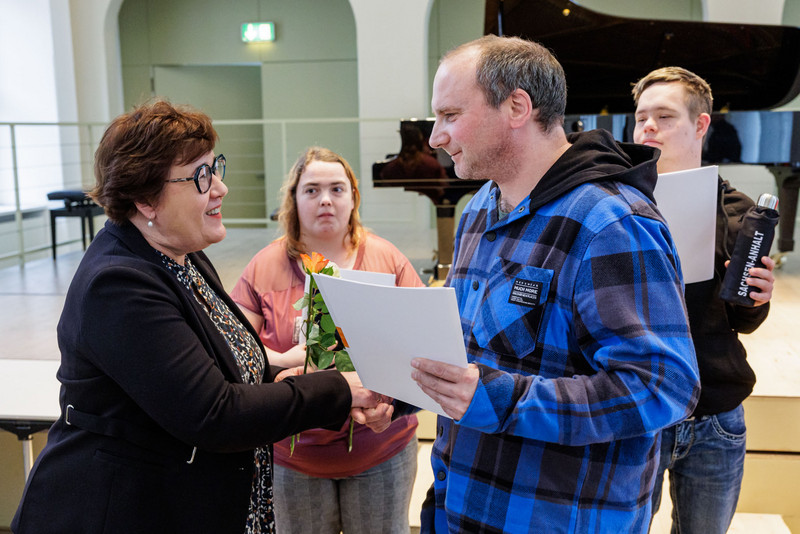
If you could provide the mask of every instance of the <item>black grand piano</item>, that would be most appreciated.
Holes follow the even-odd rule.
[[[608,129],[619,141],[631,141],[634,124],[631,84],[654,69],[672,65],[685,67],[706,79],[713,90],[715,108],[704,150],[704,164],[748,164],[765,166],[774,176],[778,187],[781,214],[777,247],[779,254],[794,250],[794,225],[800,181],[800,112],[769,111],[794,99],[800,92],[800,28],[772,25],[756,25],[637,19],[605,15],[583,7],[569,0],[487,0],[483,33],[518,36],[537,41],[551,49],[564,68],[568,87],[566,131],[600,128]],[[411,172],[404,176],[380,177],[389,160],[373,164],[373,182],[376,187],[399,187],[428,196],[437,208],[438,245],[437,280],[445,277],[451,260],[455,205],[462,196],[478,189],[482,182],[457,180],[445,153],[436,155],[448,171],[446,178],[435,179],[420,177]],[[432,120],[402,121],[401,128],[417,127],[426,139],[431,134]]]
[[[407,191],[417,192],[430,198],[436,209],[438,246],[437,251],[437,260],[433,270],[433,278],[443,282],[449,270],[454,250],[455,211],[457,203],[463,196],[477,191],[484,182],[483,180],[461,180],[455,175],[452,159],[443,149],[431,150],[428,144],[434,122],[432,119],[411,119],[400,122],[401,145],[400,154],[388,155],[387,160],[373,163],[373,186],[378,187],[402,187]],[[440,167],[437,171],[433,161]],[[424,161],[428,163],[413,163]]]

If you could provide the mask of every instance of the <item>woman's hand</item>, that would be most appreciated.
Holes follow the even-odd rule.
[[[268,358],[271,365],[275,365],[283,367],[288,367],[301,366],[304,364],[306,355],[306,348],[305,344],[298,344],[283,353],[271,350],[268,350]]]
[[[276,376],[274,380],[275,383],[279,382],[288,377],[293,376],[298,376],[303,374],[303,366],[298,366],[294,367],[280,371]]]
[[[347,381],[350,388],[352,400],[351,407],[354,408],[375,408],[378,404],[380,399],[379,395],[363,387],[363,386],[356,372],[352,371],[350,372],[342,372],[341,374]]]
[[[387,429],[391,423],[391,419],[394,409],[391,398],[386,397],[364,388],[358,376],[355,372],[341,372],[342,376],[347,380],[350,386],[352,399],[351,417],[355,422],[366,425],[375,432],[381,432]]]

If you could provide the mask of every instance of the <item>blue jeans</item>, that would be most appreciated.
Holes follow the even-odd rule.
[[[405,448],[384,462],[355,476],[337,479],[312,477],[278,465],[274,465],[274,505],[276,520],[276,531],[280,534],[359,534],[409,534],[409,505],[417,468],[417,440],[415,436]]]
[[[730,526],[737,505],[743,474],[746,432],[743,407],[741,405],[731,411],[709,416],[693,417],[663,431],[659,466],[653,496],[653,515],[658,511],[661,499],[664,471],[669,468],[670,494],[673,503],[671,534],[725,534]]]

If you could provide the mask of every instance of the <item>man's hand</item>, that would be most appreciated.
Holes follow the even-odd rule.
[[[480,375],[478,367],[473,363],[464,368],[423,358],[414,358],[411,363],[414,368],[411,375],[423,391],[440,405],[449,416],[456,420],[460,420],[468,408],[475,393]]]
[[[381,396],[378,405],[374,408],[351,408],[351,417],[356,422],[365,425],[375,432],[378,433],[382,432],[390,426],[392,421],[391,419],[394,409],[392,404],[392,400]]]
[[[773,271],[775,267],[775,262],[768,256],[764,256],[760,259],[766,268],[751,268],[746,283],[751,286],[759,288],[761,292],[750,292],[748,296],[755,301],[754,306],[760,306],[768,302],[771,298],[774,285],[774,280]],[[726,269],[730,262],[729,260],[725,262]]]

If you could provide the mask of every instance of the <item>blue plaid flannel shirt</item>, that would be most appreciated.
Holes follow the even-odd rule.
[[[650,500],[658,458],[659,430],[688,416],[699,395],[698,371],[687,322],[678,256],[663,219],[644,194],[630,186],[614,182],[585,183],[531,213],[530,197],[504,219],[497,221],[496,186],[489,181],[466,207],[457,231],[455,261],[447,283],[456,290],[469,361],[479,364],[481,377],[469,409],[458,423],[439,416],[432,456],[434,484],[422,513],[423,532],[574,532],[647,533],[651,513]]]

